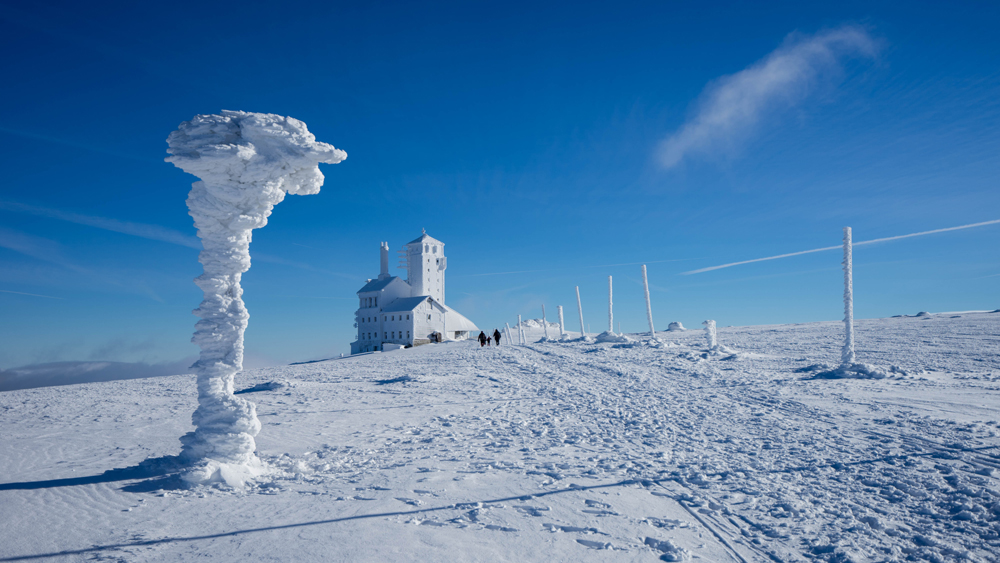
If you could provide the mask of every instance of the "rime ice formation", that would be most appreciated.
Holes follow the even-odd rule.
[[[220,115],[200,115],[183,123],[167,138],[169,156],[164,160],[201,179],[193,184],[186,202],[204,248],[199,256],[205,272],[194,280],[204,293],[204,300],[194,312],[199,318],[192,341],[201,347],[200,358],[192,367],[198,375],[198,406],[192,417],[195,431],[182,437],[182,458],[195,465],[184,477],[191,483],[223,481],[235,486],[260,473],[261,466],[255,455],[255,437],[260,428],[253,403],[233,395],[235,374],[242,370],[244,332],[250,318],[242,300],[241,275],[251,266],[249,248],[253,229],[265,226],[274,206],[283,200],[286,193],[304,195],[319,193],[324,180],[317,163],[337,163],[347,158],[345,152],[315,140],[302,121],[272,114],[225,111]]]
[[[608,328],[608,332],[613,332],[614,330],[613,300],[612,276],[608,276],[609,300],[608,319],[609,323]]]
[[[843,259],[844,283],[844,308],[845,340],[842,352],[842,363],[844,366],[854,364],[856,360],[854,346],[853,311],[852,253],[852,232],[850,227],[844,227],[843,248],[844,255]]]
[[[565,326],[564,321],[563,307],[561,306],[557,306],[558,312],[560,331],[560,339],[566,339],[566,333],[564,327]]]
[[[718,349],[716,326],[716,322],[713,320],[707,320],[702,323],[705,327],[705,333],[708,347],[710,351]]]
[[[651,305],[646,266],[642,264],[642,271],[644,291],[647,312],[647,316],[649,325],[651,338],[656,339],[655,332],[651,310]]]
[[[578,307],[579,317],[581,329],[581,338],[586,339],[586,328],[584,323],[584,319],[582,311],[582,305],[580,295],[579,288],[580,287],[576,286],[576,294]]]
[[[682,323],[676,321],[674,322],[670,322],[667,330],[671,332],[682,332],[686,330]]]

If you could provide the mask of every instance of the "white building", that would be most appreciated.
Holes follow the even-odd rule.
[[[446,339],[461,340],[480,330],[468,319],[445,305],[445,273],[447,261],[443,251],[444,244],[424,233],[419,238],[405,245],[399,253],[402,261],[399,267],[407,270],[407,281],[388,274],[389,247],[387,242],[380,243],[380,273],[377,279],[370,279],[357,293],[359,297],[359,308],[356,313],[357,340],[351,343],[351,354],[402,346],[414,346]]]

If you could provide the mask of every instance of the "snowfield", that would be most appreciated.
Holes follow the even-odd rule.
[[[621,343],[539,342],[542,330],[528,329],[530,345],[485,348],[464,341],[249,372],[236,377],[241,396],[255,402],[262,425],[256,451],[271,471],[242,491],[215,485],[183,489],[175,459],[198,402],[193,375],[0,392],[0,561],[189,561],[199,557],[217,561],[756,561],[1000,561],[1000,313],[956,313],[855,321],[857,357],[887,376],[876,379],[818,378],[841,360],[842,323],[718,328],[718,342],[733,353],[707,352],[704,331],[662,332],[660,345],[637,333]]]

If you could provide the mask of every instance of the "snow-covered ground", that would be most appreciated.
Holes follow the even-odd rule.
[[[1000,551],[1000,314],[996,313],[960,313],[855,322],[858,359],[891,373],[886,379],[822,379],[814,376],[840,361],[841,323],[718,328],[719,343],[736,354],[706,353],[704,331],[658,333],[668,345],[651,347],[638,335],[623,343],[550,342],[486,348],[467,341],[247,372],[236,383],[257,406],[263,429],[257,438],[258,454],[274,471],[244,491],[217,487],[181,488],[173,462],[197,402],[193,375],[0,392],[0,560],[229,561],[653,561],[659,560],[772,561],[998,560]],[[529,329],[531,343],[542,335]]]

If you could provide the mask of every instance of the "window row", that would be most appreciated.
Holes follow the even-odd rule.
[[[403,338],[403,331],[391,331],[383,333],[383,338],[388,339],[392,339]],[[368,340],[373,340],[373,334],[375,338],[378,338],[376,333],[370,333],[362,333],[362,338],[366,338]],[[405,331],[405,338],[408,339],[410,338],[410,331]]]
[[[396,315],[384,315],[383,321],[396,321]],[[370,322],[377,321],[377,317],[366,317],[361,319],[362,322]],[[404,315],[398,315],[400,321],[404,320]],[[410,314],[405,315],[405,320],[410,320]]]

